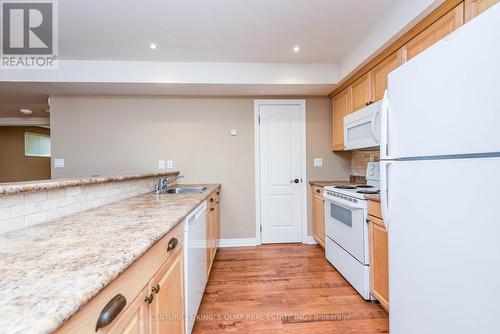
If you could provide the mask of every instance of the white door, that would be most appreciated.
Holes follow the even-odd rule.
[[[259,147],[260,201],[261,239],[262,243],[302,242],[303,189],[304,175],[303,164],[304,160],[303,156],[304,126],[304,102],[270,102],[260,101],[257,105],[260,118],[259,131]]]

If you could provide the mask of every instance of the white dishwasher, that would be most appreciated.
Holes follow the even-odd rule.
[[[190,334],[193,328],[197,314],[203,295],[207,280],[206,270],[207,256],[206,251],[207,247],[206,242],[206,200],[186,217],[184,227],[184,242],[185,246],[184,253],[184,277],[185,299],[185,330],[187,334]]]

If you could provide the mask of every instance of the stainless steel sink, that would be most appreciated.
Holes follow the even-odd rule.
[[[176,187],[172,188],[168,188],[166,189],[162,192],[159,193],[161,194],[173,194],[192,193],[201,193],[208,189],[206,188],[208,187]]]

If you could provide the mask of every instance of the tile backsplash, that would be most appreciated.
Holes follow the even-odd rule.
[[[150,192],[152,192],[154,185],[158,182],[158,177],[152,177],[126,181],[112,182],[108,182],[99,184],[71,187],[64,189],[59,189],[22,194],[4,195],[0,196],[0,234],[32,225],[46,222],[69,215],[115,202],[120,200]]]
[[[380,151],[353,151],[351,157],[351,175],[356,176],[365,176],[366,174],[367,163],[373,161],[380,161]]]

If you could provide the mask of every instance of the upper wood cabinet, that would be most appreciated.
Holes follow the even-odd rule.
[[[500,0],[465,0],[464,5],[465,3],[465,20],[466,22],[473,18],[477,16],[492,6],[500,1]]]
[[[371,103],[371,88],[370,90],[371,79],[370,81],[371,73],[369,72],[354,82],[351,87],[352,93],[352,104],[350,112],[356,111],[366,106]]]
[[[153,296],[153,300],[150,306],[151,332],[153,334],[169,333],[176,334],[184,334],[184,295],[183,272],[183,249],[181,248],[158,272],[149,285],[150,297]]]
[[[401,55],[401,51],[397,51],[385,59],[380,63],[373,68],[370,75],[371,82],[370,86],[371,90],[371,98],[373,102],[383,99],[384,93],[387,88],[387,78],[389,73],[401,65],[402,61]]]
[[[434,44],[458,28],[464,24],[464,4],[462,3],[443,16],[402,47],[402,55],[403,61],[408,61]]]
[[[344,150],[344,117],[351,112],[351,91],[350,87],[337,94],[332,100],[333,128],[333,132],[332,151],[340,151]]]

